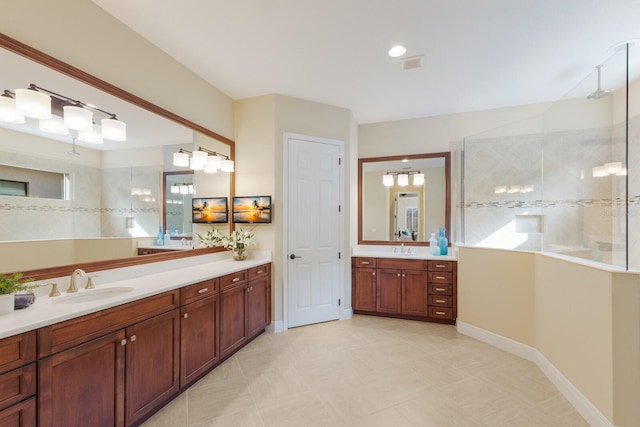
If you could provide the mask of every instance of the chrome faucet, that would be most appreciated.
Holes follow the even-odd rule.
[[[86,277],[86,274],[84,270],[80,269],[76,269],[72,274],[70,277],[70,285],[68,289],[67,288],[67,293],[74,293],[78,291],[75,282],[77,276]]]

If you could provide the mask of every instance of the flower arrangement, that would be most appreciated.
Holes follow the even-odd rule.
[[[222,235],[215,227],[205,233],[204,236],[196,234],[201,243],[208,247],[221,246],[234,252],[234,259],[239,260],[246,258],[246,251],[249,245],[255,245],[254,239],[254,235],[252,231],[246,231],[240,228],[238,228],[232,232],[229,236]]]

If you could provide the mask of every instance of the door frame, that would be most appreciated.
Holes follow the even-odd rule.
[[[298,134],[294,133],[284,132],[283,137],[283,236],[282,254],[284,264],[283,273],[283,330],[289,329],[288,319],[289,317],[289,307],[288,303],[289,289],[289,259],[288,220],[289,198],[288,190],[289,164],[288,160],[290,140],[295,139],[338,146],[339,150],[339,155],[342,161],[339,170],[339,203],[341,207],[341,211],[339,217],[339,240],[338,245],[341,255],[338,266],[340,282],[339,291],[339,297],[342,303],[338,308],[338,319],[341,319],[345,301],[345,280],[344,276],[345,260],[348,255],[345,250],[345,234],[344,236],[346,210],[345,201],[345,183],[344,179],[345,175],[344,171],[345,167],[345,145],[344,141],[326,138],[316,137]]]

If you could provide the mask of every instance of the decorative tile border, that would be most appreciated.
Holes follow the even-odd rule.
[[[6,204],[0,204],[0,211],[18,211],[41,212],[79,213],[94,214],[117,213],[115,214],[140,213],[159,213],[159,208],[134,208],[133,210],[130,208],[96,208],[78,207],[62,206],[40,205],[19,205],[4,203]]]
[[[625,204],[625,198],[617,198],[615,199],[591,199],[569,200],[536,200],[520,201],[516,200],[498,201],[474,202],[467,202],[462,204],[461,207],[468,209],[495,208],[526,208],[524,209],[539,208],[568,207],[602,207],[621,206]],[[640,205],[640,195],[629,198],[629,205]]]

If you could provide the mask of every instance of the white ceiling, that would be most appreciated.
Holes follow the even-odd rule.
[[[640,0],[262,0],[93,0],[101,7],[234,99],[276,93],[348,108],[360,124],[555,101],[577,85],[612,54],[611,47],[621,42],[640,37]],[[401,60],[388,57],[387,50],[398,42],[408,47],[407,56],[423,55],[423,68],[402,71]]]

